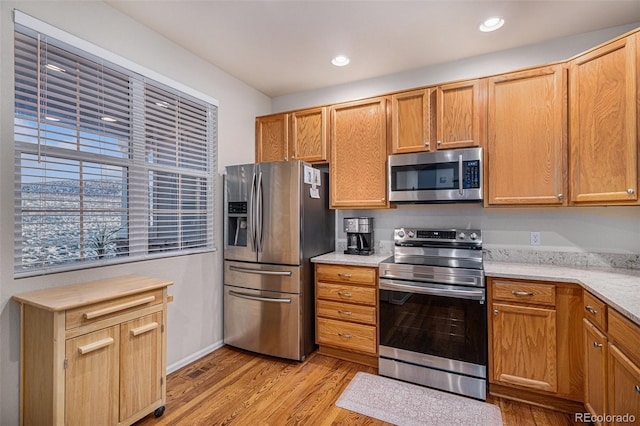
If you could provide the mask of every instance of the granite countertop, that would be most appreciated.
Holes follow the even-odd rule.
[[[614,268],[594,268],[525,263],[494,261],[484,260],[484,271],[486,276],[505,278],[539,280],[572,283],[580,285],[594,295],[618,311],[640,327],[640,270],[636,269]],[[324,263],[376,267],[383,261],[392,256],[391,254],[376,254],[368,256],[348,255],[338,252],[333,252],[310,259],[315,263]]]
[[[553,281],[579,284],[591,293],[618,311],[640,327],[640,270],[619,268],[586,268],[545,264],[512,263],[491,261],[484,261],[485,276],[496,277]]]
[[[383,261],[392,256],[392,254],[380,254],[376,253],[372,255],[363,256],[359,255],[351,255],[336,251],[315,257],[311,258],[311,262],[316,263],[338,264],[354,266],[361,266],[376,267]]]

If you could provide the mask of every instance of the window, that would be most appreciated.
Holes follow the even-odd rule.
[[[15,276],[26,276],[214,249],[214,174],[216,167],[217,106],[104,59],[17,23],[15,34]]]

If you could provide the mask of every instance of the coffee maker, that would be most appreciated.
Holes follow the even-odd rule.
[[[374,244],[373,233],[373,218],[369,217],[359,217],[355,218],[344,218],[343,222],[345,231],[347,234],[347,248],[344,252],[345,254],[366,255],[370,255],[374,253],[373,242]]]

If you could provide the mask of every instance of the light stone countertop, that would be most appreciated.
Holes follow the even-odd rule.
[[[614,268],[594,268],[561,266],[546,264],[516,263],[484,260],[484,267],[485,276],[504,278],[539,280],[572,283],[580,285],[594,295],[618,311],[640,327],[640,270],[636,269]],[[390,254],[376,254],[368,256],[347,255],[337,251],[312,258],[310,262],[375,267],[392,255]]]
[[[379,263],[392,256],[392,254],[379,254],[375,253],[372,255],[350,255],[335,251],[330,253],[311,258],[311,262],[316,263],[341,264],[342,265],[359,266],[378,267]]]
[[[509,278],[552,281],[578,284],[603,301],[618,311],[640,327],[640,270],[619,268],[584,268],[543,264],[512,263],[489,261],[484,261],[485,276],[504,278]]]

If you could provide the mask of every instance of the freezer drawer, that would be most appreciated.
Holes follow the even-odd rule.
[[[224,343],[243,349],[267,355],[297,360],[303,360],[301,321],[302,314],[299,295],[265,291],[260,291],[224,285]]]
[[[290,293],[302,293],[301,282],[301,272],[302,268],[298,266],[272,265],[261,264],[245,262],[224,261],[224,284],[229,285],[259,290]]]

